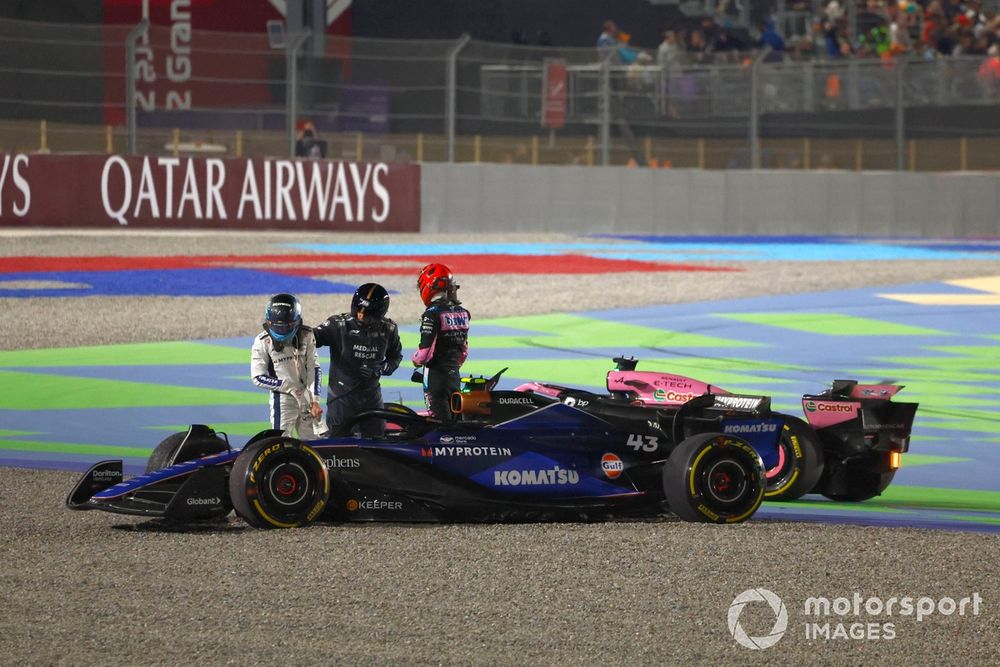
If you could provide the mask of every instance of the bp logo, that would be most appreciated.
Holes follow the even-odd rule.
[[[813,401],[807,401],[804,405],[805,410],[811,412],[816,411],[817,407],[815,402]]]
[[[745,590],[736,597],[729,608],[727,620],[729,630],[735,641],[746,648],[755,649],[766,649],[777,643],[786,631],[788,620],[787,609],[779,597],[771,591],[763,588]],[[749,636],[740,624],[740,618],[745,606],[753,602],[766,602],[775,614],[775,623],[768,634],[761,636]]]

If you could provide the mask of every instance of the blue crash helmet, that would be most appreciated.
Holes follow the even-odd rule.
[[[284,342],[295,336],[301,326],[302,311],[300,302],[294,295],[283,293],[271,297],[265,310],[265,318],[264,327],[273,340],[280,343]]]

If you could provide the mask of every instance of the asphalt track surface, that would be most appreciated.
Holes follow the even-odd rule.
[[[473,238],[308,236],[293,247],[278,235],[102,235],[61,231],[44,235],[3,231],[0,251],[0,305],[8,316],[0,329],[0,371],[8,388],[1,417],[0,520],[1,644],[4,664],[358,663],[363,664],[578,664],[768,662],[851,664],[996,664],[1000,658],[1000,584],[995,573],[996,450],[996,331],[987,283],[946,282],[1000,276],[995,245],[896,241],[877,244],[794,238],[780,243],[554,237]],[[129,361],[125,370],[160,374],[157,355],[199,350],[221,354],[219,367],[203,363],[198,373],[221,372],[223,380],[171,377],[156,386],[235,394],[246,379],[226,376],[258,323],[263,294],[291,285],[323,316],[343,309],[351,285],[376,277],[396,292],[392,312],[404,327],[413,326],[420,307],[411,291],[414,266],[445,252],[462,268],[463,295],[482,326],[478,373],[509,361],[542,378],[585,360],[592,375],[607,347],[586,338],[596,327],[621,326],[620,340],[647,360],[659,356],[643,331],[670,330],[670,367],[736,389],[768,388],[782,401],[836,371],[893,372],[930,411],[911,448],[924,459],[896,480],[911,496],[855,512],[806,505],[770,508],[743,526],[688,525],[674,520],[598,524],[317,526],[295,531],[255,532],[238,521],[187,532],[123,516],[65,511],[62,502],[90,447],[149,447],[191,410],[249,428],[263,402],[179,398],[168,415],[160,404],[106,406],[129,393],[116,386],[103,397],[87,382],[131,381],[105,363],[134,342],[149,365]],[[736,595],[759,586],[778,594],[786,608],[787,630],[772,648],[751,651],[735,642],[726,621]],[[981,598],[953,613],[946,599],[927,617],[870,612],[891,598],[960,599]],[[957,299],[943,321],[904,309],[889,293]],[[861,613],[820,617],[804,613],[807,597],[851,598],[858,593]],[[752,637],[770,633],[777,615],[759,601],[745,606],[738,624]],[[812,339],[831,317],[854,332],[848,342]],[[571,328],[587,356],[573,354],[563,340],[545,340],[552,325]],[[762,327],[788,342],[776,357],[749,345],[769,336]],[[99,265],[69,262],[69,257],[100,257]],[[818,323],[792,317],[805,312],[822,316]],[[890,348],[868,347],[892,333]],[[524,345],[486,341],[502,334]],[[931,531],[898,524],[949,527]],[[821,638],[806,638],[815,621]]]

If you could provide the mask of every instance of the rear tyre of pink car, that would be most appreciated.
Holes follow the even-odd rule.
[[[821,443],[813,430],[804,420],[788,415],[782,415],[785,420],[778,446],[779,450],[779,461],[765,472],[766,483],[765,500],[772,501],[780,501],[793,500],[813,491],[822,475],[824,467],[824,456]]]

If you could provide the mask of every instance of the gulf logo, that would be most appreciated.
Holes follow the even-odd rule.
[[[616,479],[621,475],[624,469],[624,465],[621,459],[616,455],[612,453],[606,453],[602,456],[601,463],[601,467],[605,475],[610,479]]]

